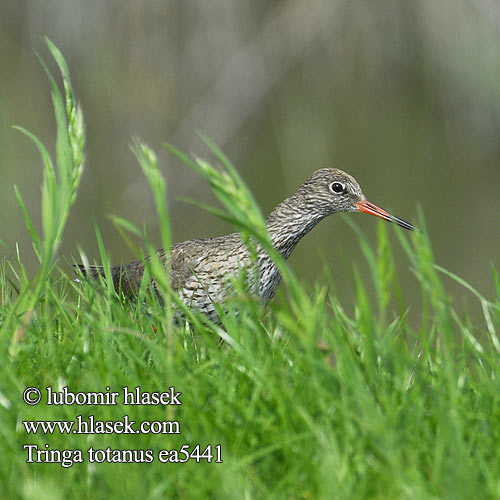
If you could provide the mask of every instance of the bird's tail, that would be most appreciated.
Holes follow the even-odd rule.
[[[125,271],[124,267],[120,265],[111,266],[111,276],[113,281],[113,285],[118,294],[121,291],[125,293],[128,293],[130,287],[129,284],[129,280],[125,278]],[[94,265],[86,266],[83,264],[78,264],[73,267],[80,270],[84,278],[95,280],[101,277],[105,278],[104,266],[98,266]]]

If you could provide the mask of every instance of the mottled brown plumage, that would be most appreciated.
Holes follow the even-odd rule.
[[[372,214],[411,230],[415,228],[412,225],[390,214],[367,201],[359,185],[353,177],[343,171],[335,169],[322,169],[317,171],[291,196],[278,205],[267,218],[266,225],[272,244],[283,257],[287,259],[301,238],[324,218],[333,213],[359,211]],[[172,245],[170,275],[172,287],[186,304],[196,308],[213,319],[217,319],[214,303],[222,303],[230,292],[230,279],[236,277],[241,269],[248,269],[251,264],[251,258],[247,247],[237,232],[226,236],[186,241]],[[253,283],[253,273],[249,273],[249,282],[254,293],[264,300],[272,299],[280,280],[280,272],[265,251],[257,247],[258,283]],[[115,289],[121,289],[127,295],[136,293],[143,277],[144,261],[138,261],[122,266],[113,266],[111,270]],[[89,274],[94,278],[103,273],[102,268],[94,266],[87,268],[79,266],[84,274]],[[162,262],[166,262],[165,253],[162,249],[157,252]],[[152,280],[152,287],[156,289],[156,283]]]

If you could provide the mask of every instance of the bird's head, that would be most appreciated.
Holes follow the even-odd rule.
[[[301,196],[308,207],[317,212],[319,216],[324,217],[337,212],[361,212],[371,214],[410,230],[416,229],[413,225],[397,217],[390,214],[381,208],[368,201],[363,193],[359,184],[352,176],[338,169],[327,168],[316,171],[299,189],[297,194]]]

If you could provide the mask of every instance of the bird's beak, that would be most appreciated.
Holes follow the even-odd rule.
[[[404,228],[410,230],[414,230],[418,228],[409,223],[397,217],[390,214],[386,211],[370,202],[365,200],[354,204],[359,212],[367,213],[381,218],[385,220],[396,224]]]

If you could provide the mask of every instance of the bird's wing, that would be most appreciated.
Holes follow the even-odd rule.
[[[226,268],[229,273],[231,269],[227,265],[227,256],[236,246],[241,245],[241,240],[237,234],[222,237],[192,240],[173,245],[171,249],[171,282],[174,290],[178,290],[184,287],[187,281],[195,279],[199,279],[203,282],[203,277],[209,275],[218,274],[216,270]],[[166,259],[165,254],[163,251],[159,258]]]

